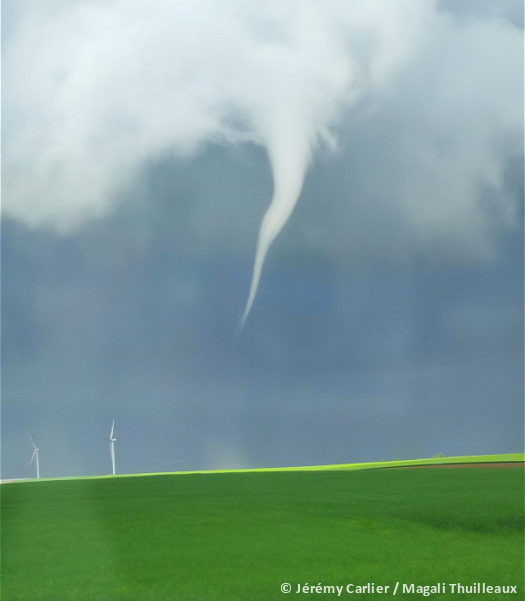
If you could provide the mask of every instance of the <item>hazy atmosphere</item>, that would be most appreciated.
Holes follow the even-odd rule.
[[[30,450],[23,436],[27,427],[40,449],[41,477],[105,474],[111,470],[108,435],[115,419],[117,473],[318,464],[522,451],[524,442],[523,377],[523,3],[519,1],[440,1],[425,0],[293,2],[82,0],[2,0],[2,478],[34,477],[23,465]]]

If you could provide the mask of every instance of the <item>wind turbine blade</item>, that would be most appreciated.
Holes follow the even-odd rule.
[[[26,432],[26,439],[30,445],[34,450],[36,447],[36,446],[31,436],[31,435],[27,429]]]
[[[37,452],[36,447],[31,457],[29,461],[30,462],[26,462],[26,466],[28,469],[31,465]]]
[[[113,420],[112,426],[111,430],[110,439],[113,438],[114,428],[115,421]]]

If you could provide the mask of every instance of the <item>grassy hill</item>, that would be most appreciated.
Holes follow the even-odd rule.
[[[176,600],[237,601],[288,599],[279,586],[290,582],[294,596],[298,585],[338,585],[375,583],[394,587],[396,582],[424,585],[483,582],[490,585],[519,585],[515,599],[523,598],[523,528],[524,472],[523,467],[442,469],[352,469],[334,466],[330,469],[320,469],[155,475],[144,477],[81,479],[13,483],[2,486],[2,597],[3,601],[32,600]],[[441,599],[474,599],[473,595],[445,594]],[[503,599],[506,595],[480,594],[475,599]],[[301,593],[301,599],[320,597],[318,593]],[[339,598],[327,592],[321,599]],[[411,599],[424,598],[412,593]],[[380,598],[367,595],[358,598]]]

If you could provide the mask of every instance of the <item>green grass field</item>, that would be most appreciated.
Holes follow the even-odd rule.
[[[524,468],[466,468],[456,469],[330,469],[165,475],[11,483],[2,486],[2,601],[73,600],[175,600],[238,601],[286,599],[339,598],[329,593],[296,594],[298,584],[322,585],[375,584],[390,585],[389,594],[355,595],[359,599],[389,598],[396,581],[418,585],[485,582],[490,585],[518,585],[518,595],[437,594],[438,599],[523,599],[523,558]],[[287,595],[280,591],[281,583],[291,583],[293,592]],[[427,598],[420,594],[402,594],[400,589],[396,598]],[[343,592],[341,598],[354,599],[354,595]]]

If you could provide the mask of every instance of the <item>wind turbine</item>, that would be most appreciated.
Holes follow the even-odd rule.
[[[28,469],[31,465],[34,459],[36,458],[36,463],[37,479],[40,479],[39,462],[39,452],[41,449],[36,447],[36,446],[30,434],[27,431],[27,435],[31,444],[33,448],[33,453],[31,457],[27,459],[25,467]]]
[[[111,436],[105,440],[109,440],[110,444],[110,450],[112,465],[112,475],[116,475],[115,460],[115,450],[114,443],[115,443],[117,439],[113,437],[115,421],[113,419],[112,426],[110,435]]]

